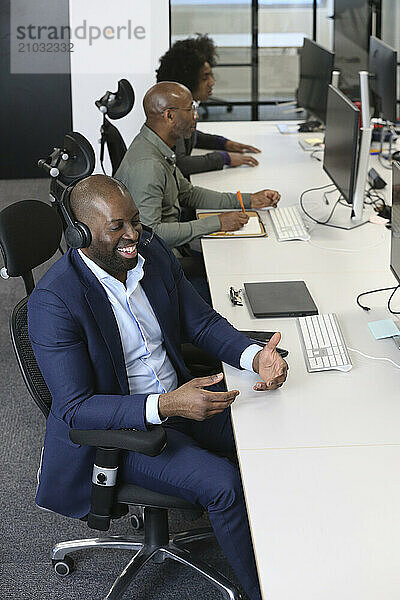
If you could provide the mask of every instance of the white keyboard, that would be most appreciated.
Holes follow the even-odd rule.
[[[302,240],[306,241],[310,239],[310,235],[306,229],[304,223],[296,205],[288,207],[280,207],[268,210],[271,218],[271,219],[278,241]]]
[[[298,318],[299,329],[303,352],[308,372],[313,372],[331,370],[349,371],[352,367],[352,365],[337,318],[336,314],[330,313]]]

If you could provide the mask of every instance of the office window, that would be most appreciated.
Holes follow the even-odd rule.
[[[171,0],[171,29],[172,41],[205,32],[212,37],[218,46],[219,64],[215,70],[215,78],[214,97],[234,102],[250,102],[252,98],[251,38],[252,18],[252,2],[240,0]],[[274,105],[293,99],[297,88],[299,75],[299,49],[303,43],[304,36],[312,38],[313,12],[313,0],[259,0],[258,5],[259,52],[258,57],[258,102],[270,108],[265,110],[260,109],[260,118],[279,118]],[[318,0],[318,33],[317,42],[331,48],[331,22],[327,17],[332,14],[333,0]],[[249,110],[243,107],[239,110],[234,110],[238,119],[250,117]],[[285,113],[285,118],[296,118],[298,114]],[[227,119],[235,116],[222,111]]]

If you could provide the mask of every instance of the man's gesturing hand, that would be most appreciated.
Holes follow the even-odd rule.
[[[224,411],[235,399],[239,392],[238,390],[234,390],[225,392],[214,392],[203,389],[203,388],[220,382],[223,377],[223,373],[211,376],[195,378],[171,392],[159,395],[159,414],[161,419],[168,417],[177,416],[200,421],[210,418]]]
[[[280,387],[286,379],[287,375],[288,366],[286,362],[275,349],[281,338],[281,334],[276,332],[262,350],[255,355],[253,362],[253,368],[261,377],[264,381],[255,383],[254,389],[258,391],[274,390]]]
[[[273,206],[271,207],[276,207],[280,199],[280,195],[278,191],[269,189],[265,189],[258,192],[251,194],[251,208],[256,209],[268,207]]]

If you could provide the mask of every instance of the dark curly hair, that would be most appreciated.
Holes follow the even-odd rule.
[[[217,54],[216,47],[212,39],[206,35],[197,34],[197,38],[190,38],[175,42],[172,46],[160,59],[160,65],[156,73],[157,82],[168,81],[174,81],[183,84],[193,93],[198,86],[200,69],[206,61],[214,68],[216,64]]]

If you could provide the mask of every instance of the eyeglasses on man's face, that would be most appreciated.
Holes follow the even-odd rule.
[[[195,114],[199,113],[198,112],[199,103],[197,101],[193,100],[190,107],[189,108],[177,107],[173,106],[167,107],[162,110],[163,113],[167,110],[182,110],[186,112],[190,112],[191,111]]]

